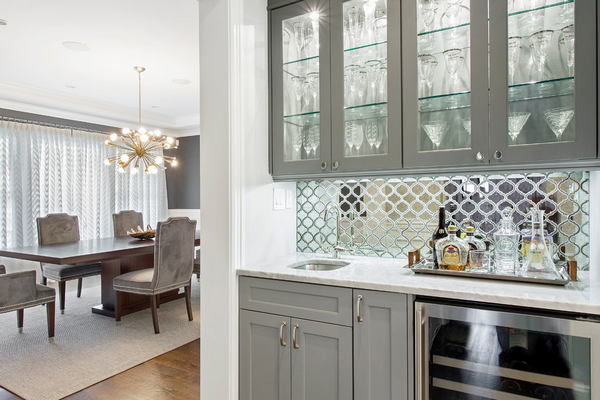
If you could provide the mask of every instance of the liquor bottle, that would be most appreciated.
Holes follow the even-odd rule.
[[[436,250],[439,267],[441,269],[460,271],[464,271],[466,266],[469,248],[466,240],[458,238],[456,235],[456,226],[450,224],[449,229],[449,233],[447,237],[438,240],[436,244]]]
[[[524,371],[531,371],[531,359],[529,349],[528,331],[511,328],[504,328],[508,330],[508,349],[500,354],[500,366],[506,368],[514,369]]]
[[[511,211],[507,206],[502,212],[501,226],[493,235],[495,247],[495,267],[497,273],[515,275],[517,271],[518,259],[518,252],[519,234],[515,229],[513,225]]]
[[[474,236],[474,232],[475,228],[471,226],[470,226],[466,228],[467,235],[466,238],[470,250],[486,250],[486,245],[484,241]]]
[[[439,269],[439,266],[436,251],[436,241],[443,238],[447,237],[448,235],[445,228],[445,209],[442,205],[439,209],[439,219],[438,226],[434,232],[432,236],[432,249],[433,257],[434,269]]]

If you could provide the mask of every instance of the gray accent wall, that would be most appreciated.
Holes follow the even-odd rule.
[[[164,150],[164,155],[178,158],[177,159],[178,164],[175,168],[168,165],[166,172],[166,177],[168,197],[168,205],[169,209],[200,209],[200,136],[178,137],[179,143],[178,149]]]

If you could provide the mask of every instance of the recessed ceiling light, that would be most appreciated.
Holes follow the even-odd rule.
[[[66,41],[61,44],[68,49],[81,52],[90,51],[90,47],[86,44],[77,42],[70,41]]]
[[[75,88],[75,86],[69,85],[65,85],[66,88],[73,89]]]
[[[0,26],[6,26],[8,23],[6,20],[0,19]]]
[[[160,107],[156,105],[152,105],[154,106],[152,106],[150,107],[156,109]]]
[[[174,79],[173,78],[172,83],[184,85],[186,84],[190,84],[191,82],[190,80],[186,79]]]

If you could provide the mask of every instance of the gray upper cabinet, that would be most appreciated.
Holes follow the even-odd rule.
[[[291,323],[292,335],[292,400],[345,400],[353,398],[352,389],[352,328],[298,319],[292,319]]]
[[[408,360],[409,332],[413,329],[407,325],[407,296],[399,293],[389,293],[361,290],[354,290],[355,305],[354,332],[354,391],[356,399],[367,400],[401,400],[409,398]]]

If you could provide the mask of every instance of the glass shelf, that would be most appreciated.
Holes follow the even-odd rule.
[[[465,49],[470,48],[470,24],[464,24],[456,27],[441,29],[426,33],[419,34],[417,38],[418,54],[430,54],[432,55],[441,54],[446,50],[454,48],[461,49]]]
[[[284,116],[284,123],[290,123],[297,126],[307,126],[320,125],[320,112],[316,111],[318,112],[313,112],[293,115]]]
[[[420,37],[425,35],[429,35],[434,34],[440,32],[444,32],[452,30],[455,30],[460,31],[461,29],[462,28],[470,26],[470,23],[465,23],[459,25],[450,27],[442,28],[424,32],[418,33],[417,36]]]
[[[353,121],[367,119],[382,118],[387,117],[387,102],[383,102],[379,103],[375,103],[365,105],[355,106],[345,108],[345,121]]]
[[[381,41],[383,42],[378,42],[355,47],[346,49],[345,48],[344,52],[348,52],[355,51],[368,48],[375,46],[386,45],[387,43],[387,41]]]
[[[564,1],[560,0],[551,4],[547,4],[543,6],[532,9],[522,10],[516,11],[508,14],[509,17],[517,15],[520,15],[535,12],[535,11],[547,9],[555,7],[572,3],[574,3],[574,0],[570,0]]]
[[[420,112],[430,112],[466,108],[471,107],[471,91],[467,92],[441,95],[422,98],[419,98],[418,103]]]
[[[548,98],[560,96],[574,95],[574,77],[569,77],[567,78],[563,78],[551,80],[514,85],[510,86],[508,90],[508,101],[513,102],[524,101],[543,98]]]
[[[293,76],[304,76],[308,72],[319,72],[319,56],[318,56],[308,58],[290,62],[283,64],[283,72]]]
[[[566,26],[574,23],[574,2],[571,0],[548,5],[534,9],[514,12],[509,15],[508,20],[509,36],[520,36],[523,38],[528,38],[534,33],[543,30],[548,30],[559,31]]]

